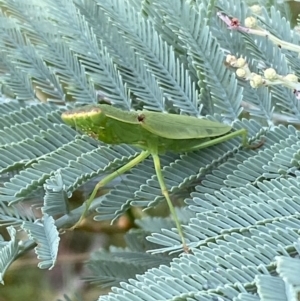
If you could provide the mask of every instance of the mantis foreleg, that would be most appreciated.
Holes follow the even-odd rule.
[[[82,221],[86,215],[91,204],[95,198],[98,190],[102,187],[106,185],[110,182],[116,178],[129,170],[139,163],[141,162],[150,155],[150,151],[142,151],[138,156],[120,168],[105,177],[99,182],[97,184],[93,190],[90,196],[86,202],[86,204],[85,209],[80,218],[76,224],[70,228],[72,230],[76,228]]]

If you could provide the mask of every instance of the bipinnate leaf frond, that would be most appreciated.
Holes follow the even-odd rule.
[[[270,300],[271,298],[275,298],[279,300],[287,301],[289,300],[293,300],[294,296],[289,292],[288,284],[282,279],[278,277],[273,277],[270,275],[260,275],[256,277],[256,283],[258,287],[258,293],[261,301]],[[244,300],[245,297],[241,299]],[[273,289],[276,287],[276,290]]]
[[[10,236],[11,241],[4,241],[1,236],[0,239],[0,283],[4,285],[3,277],[6,271],[10,265],[14,260],[16,255],[17,255],[19,248],[18,241],[16,237],[16,231],[13,226],[8,226],[7,230]]]
[[[243,97],[241,88],[237,86],[237,82],[230,71],[222,64],[224,55],[217,41],[212,35],[208,26],[206,25],[207,21],[206,17],[207,7],[204,3],[197,6],[192,6],[187,2],[183,2],[180,9],[168,2],[160,2],[154,4],[155,10],[160,12],[167,27],[173,34],[178,36],[180,45],[185,48],[191,64],[194,69],[198,73],[198,77],[201,82],[205,83],[205,87],[211,92],[212,99],[215,104],[215,113],[227,111],[227,117],[231,120],[237,119],[241,112],[241,102]],[[159,18],[155,18],[154,21],[159,20]],[[231,99],[227,103],[226,99]]]
[[[115,27],[116,26],[128,45],[137,50],[137,53],[155,77],[160,87],[164,92],[165,96],[177,107],[176,102],[181,102],[180,110],[191,115],[200,115],[198,100],[198,93],[196,89],[196,85],[191,78],[189,72],[180,61],[177,57],[175,52],[172,47],[167,44],[159,35],[153,26],[152,22],[143,18],[141,14],[135,11],[130,5],[128,1],[122,1],[114,0],[112,6],[112,2],[105,1],[98,6],[103,9],[113,21]]]
[[[155,246],[146,239],[149,233],[143,230],[135,229],[137,230],[132,230],[125,235],[125,239],[127,247],[125,248],[110,247],[109,252],[102,250],[94,252],[91,259],[87,264],[87,266],[91,274],[86,280],[96,283],[102,287],[105,287],[115,285],[119,286],[120,283],[134,277],[138,273],[145,272],[149,269],[163,265],[168,265],[174,256],[163,254],[152,255],[152,254],[145,252],[157,246]]]
[[[11,19],[9,23],[1,22],[2,26],[0,28],[2,40],[1,41],[3,55],[2,60],[4,68],[8,68],[12,71],[16,66],[21,74],[19,77],[19,82],[22,77],[22,74],[27,74],[28,80],[25,80],[25,84],[22,91],[20,85],[11,85],[14,81],[9,80],[9,77],[5,77],[7,82],[17,97],[23,99],[27,100],[31,98],[24,98],[23,91],[30,86],[28,82],[29,79],[39,87],[44,92],[56,99],[64,99],[64,93],[60,84],[56,78],[51,68],[47,67],[40,54],[31,42],[30,39],[23,35],[21,31],[22,27],[16,19]],[[0,16],[2,19],[7,16],[1,11]],[[16,7],[21,8],[12,3],[15,9]],[[12,25],[8,28],[7,24],[11,24]],[[49,83],[51,83],[52,88],[50,89]],[[16,72],[10,72],[13,74]]]
[[[125,300],[129,300],[135,296],[139,296],[141,300],[148,300],[143,295],[146,289],[149,298],[157,298],[157,291],[165,292],[164,298],[168,300],[175,300],[179,297],[184,299],[199,300],[211,300],[215,297],[240,300],[268,300],[267,296],[274,295],[273,290],[278,289],[278,296],[285,296],[286,283],[271,276],[275,273],[274,253],[287,255],[287,250],[295,252],[295,248],[293,243],[286,248],[287,238],[291,243],[297,235],[293,235],[293,231],[289,231],[285,238],[273,231],[274,227],[270,227],[270,233],[274,234],[270,241],[271,236],[267,237],[266,233],[256,231],[264,236],[261,237],[257,236],[238,239],[241,235],[237,233],[230,238],[229,234],[225,241],[219,238],[216,242],[211,241],[208,248],[205,244],[199,249],[191,249],[191,254],[185,254],[171,262],[170,267],[162,267],[150,270],[142,276],[137,276],[137,280],[130,280],[129,283],[121,283],[121,288],[114,288],[112,293],[106,296],[101,296],[98,300],[115,300],[116,296]],[[285,270],[292,268],[291,262],[288,258],[276,261],[278,265],[277,270],[280,276],[284,278],[283,269],[279,262],[285,262]],[[274,250],[269,244],[273,240],[278,242],[278,247]],[[295,285],[300,281],[293,282],[293,278],[285,278],[289,283],[289,285]],[[256,294],[256,288],[252,281],[254,276],[255,277],[260,299]],[[176,287],[173,286],[171,291],[167,285],[174,282],[178,283]],[[149,283],[152,283],[155,290],[148,290]],[[298,259],[294,259],[292,264],[297,264]],[[278,300],[291,300],[282,298]],[[168,280],[166,284],[166,277]]]
[[[27,75],[19,71],[16,66],[15,66],[11,63],[9,58],[3,54],[4,55],[0,57],[0,63],[1,69],[6,70],[7,74],[8,75],[3,75],[1,79],[1,82],[9,87],[10,94],[15,95],[18,99],[23,100],[30,100],[35,98],[35,93],[30,80]]]
[[[273,299],[284,300],[297,300],[299,292],[299,278],[297,272],[300,266],[299,253],[300,248],[299,239],[294,243],[296,257],[289,256],[289,254],[285,253],[281,256],[277,256],[275,259],[276,265],[276,272],[271,275],[259,275],[255,277],[255,282],[257,287],[257,291],[260,298],[260,300],[264,301]]]
[[[59,239],[59,234],[55,226],[55,222],[53,218],[47,214],[44,214],[43,219],[34,223],[24,222],[22,227],[28,234],[29,238],[36,242],[37,246],[35,249],[38,259],[41,260],[38,265],[41,269],[52,269],[55,264],[57,256],[59,243],[60,237]]]
[[[25,207],[21,205],[23,204],[12,205],[8,207],[7,207],[6,203],[2,202],[0,204],[0,225],[2,226],[17,225],[21,225],[24,221],[33,222],[34,222],[35,218],[36,218],[33,212],[29,209],[23,208]]]
[[[204,117],[233,125],[233,130],[248,129],[251,148],[243,148],[239,137],[209,148],[188,153],[176,154],[168,152],[160,156],[167,188],[175,202],[184,204],[180,217],[190,253],[177,257],[182,251],[181,241],[170,217],[144,217],[135,221],[140,230],[132,231],[126,236],[127,248],[112,248],[106,253],[94,253],[88,264],[93,272],[89,280],[104,286],[117,285],[108,296],[101,296],[99,300],[243,300],[290,300],[299,287],[297,274],[299,246],[294,242],[299,240],[299,132],[297,127],[278,124],[299,123],[300,109],[299,100],[291,90],[279,85],[253,89],[246,80],[237,79],[232,69],[224,63],[225,54],[229,53],[245,57],[251,71],[262,74],[265,68],[272,67],[283,76],[290,72],[299,75],[300,60],[298,54],[274,45],[270,39],[229,30],[218,18],[217,11],[222,11],[243,21],[250,11],[248,4],[243,0],[196,1],[83,0],[1,1],[0,44],[1,48],[0,69],[1,88],[13,94],[17,100],[6,102],[0,100],[0,224],[8,227],[11,241],[0,241],[0,282],[8,267],[19,255],[37,243],[36,251],[40,259],[39,268],[52,268],[56,261],[59,241],[58,232],[74,219],[82,207],[70,210],[68,200],[76,190],[85,188],[84,201],[98,180],[131,160],[138,154],[138,149],[128,145],[106,145],[64,124],[60,116],[63,111],[83,103],[96,103],[99,99],[126,110],[144,109]],[[163,201],[151,157],[117,179],[109,192],[95,199],[90,210],[97,209],[97,220],[116,220],[134,205],[146,209],[158,206]],[[284,6],[273,1],[265,1],[259,23],[281,39],[298,44],[299,36],[291,27]],[[30,237],[28,244],[19,243],[25,249],[20,249],[14,234],[21,224]],[[180,202],[175,198],[182,194],[183,190],[187,193]],[[56,104],[40,103],[36,100],[50,100]],[[35,215],[36,211],[45,214],[41,220]],[[35,210],[27,210],[27,206],[33,204]]]
[[[47,214],[51,216],[56,216],[60,214],[65,214],[69,213],[68,203],[68,199],[71,195],[71,193],[68,194],[59,169],[55,174],[45,181],[44,188],[45,192],[44,201],[44,205],[42,209],[42,212]]]
[[[151,73],[148,72],[147,67],[139,57],[137,53],[133,51],[127,44],[124,38],[104,11],[93,1],[83,1],[83,3],[77,3],[78,8],[88,22],[92,26],[94,34],[101,45],[105,45],[105,49],[110,53],[113,61],[118,71],[126,83],[127,87],[139,101],[143,103],[145,108],[158,111],[164,111],[165,107],[162,92]],[[84,64],[91,65],[93,61],[93,66],[99,68],[99,64],[95,64],[96,58],[88,57],[87,54],[92,55],[90,49],[86,43],[79,44],[79,40],[71,40],[72,44],[84,60]],[[102,80],[98,84],[105,90],[103,86],[104,81],[107,81],[107,78],[98,78]],[[111,99],[111,94],[114,90],[110,89],[107,94]],[[97,76],[99,72],[93,75]],[[123,107],[124,107],[124,104],[119,104]],[[99,49],[95,52],[98,53]],[[135,104],[127,103],[133,105]]]
[[[136,274],[140,273],[141,271],[146,272],[148,268],[152,267],[152,265],[141,264],[129,262],[126,260],[122,260],[115,256],[108,254],[105,257],[104,252],[101,252],[99,258],[90,260],[87,265],[92,275],[86,278],[85,280],[98,285],[103,288],[108,287],[119,285],[120,282],[126,281],[130,278],[134,278]]]

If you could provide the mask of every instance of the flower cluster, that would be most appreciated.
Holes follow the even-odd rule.
[[[281,85],[293,90],[297,98],[300,99],[300,85],[298,82],[298,77],[293,74],[281,75],[277,73],[275,69],[271,68],[264,69],[263,75],[252,72],[251,71],[245,59],[243,58],[238,58],[232,55],[227,55],[226,59],[226,63],[232,67],[236,68],[236,72],[237,76],[245,80],[249,81],[252,88],[257,88],[262,86]],[[268,31],[262,28],[257,25],[257,19],[252,16],[245,19],[245,26],[242,26],[237,18],[230,18],[226,15],[219,12],[217,16],[227,24],[228,28],[249,34],[251,34],[268,38],[272,42],[279,47],[298,52],[300,53],[300,46],[290,43],[281,40],[273,35]]]

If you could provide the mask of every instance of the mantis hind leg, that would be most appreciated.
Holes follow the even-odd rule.
[[[251,149],[255,149],[260,147],[264,144],[265,140],[263,139],[257,143],[253,145],[250,145],[247,138],[248,136],[248,131],[245,129],[240,129],[222,136],[218,137],[212,139],[201,143],[201,144],[195,146],[185,151],[194,151],[212,146],[226,141],[233,138],[240,136],[242,137],[242,143],[243,147]]]
[[[162,174],[159,156],[156,154],[151,153],[153,154],[152,155],[156,172],[156,173],[158,180],[162,193],[166,200],[172,216],[174,220],[180,237],[182,242],[183,248],[186,253],[188,253],[188,248],[186,244],[181,224],[179,220],[176,212],[169,195],[167,188],[165,184],[164,178]]]
[[[195,151],[200,149],[209,147],[226,141],[233,138],[240,136],[242,137],[242,145],[245,147],[249,147],[248,141],[247,139],[248,133],[246,129],[239,129],[241,130],[234,131],[222,136],[218,137],[212,139],[195,146],[187,150],[190,151]]]

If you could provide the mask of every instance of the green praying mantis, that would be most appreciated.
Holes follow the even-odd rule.
[[[108,144],[119,144],[124,143],[139,147],[143,151],[132,160],[115,171],[103,178],[95,187],[87,201],[85,210],[76,224],[71,228],[75,228],[82,221],[95,197],[98,190],[120,175],[128,171],[136,165],[151,155],[153,159],[155,169],[161,191],[167,202],[172,216],[174,220],[185,251],[188,251],[181,224],[171,201],[164,179],[161,168],[159,155],[169,151],[178,152],[178,153],[198,150],[209,147],[235,137],[241,136],[243,146],[248,146],[247,135],[247,130],[243,129],[232,131],[232,127],[221,123],[184,115],[168,114],[159,112],[145,111],[124,111],[107,104],[99,104],[97,105],[89,105],[64,112],[62,116],[63,121],[70,126],[78,128],[89,135]]]

